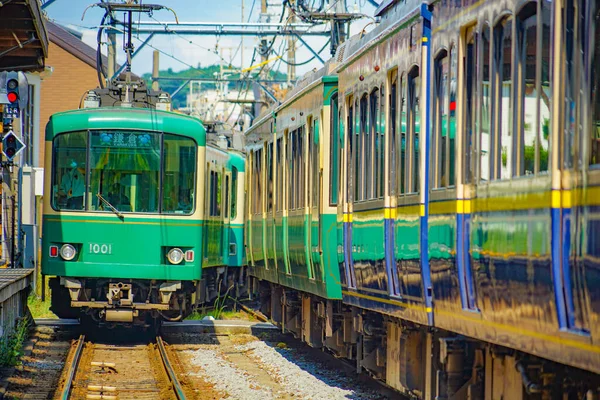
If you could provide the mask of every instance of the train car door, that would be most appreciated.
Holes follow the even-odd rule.
[[[320,215],[321,205],[321,183],[320,152],[319,123],[319,119],[312,120],[312,139],[310,143],[311,153],[310,161],[311,165],[310,176],[311,182],[309,186],[311,195],[310,208],[311,234],[310,232],[311,254],[311,262],[313,274],[313,278],[322,281],[325,277],[321,265],[321,259],[320,255],[321,243]]]
[[[344,270],[345,284],[347,288],[356,289],[356,279],[353,262],[352,239],[352,206],[354,198],[354,170],[353,166],[356,155],[354,150],[356,144],[354,118],[355,120],[355,108],[353,96],[349,96],[346,106],[347,127],[345,159],[345,181],[346,193],[344,193],[343,228],[344,266]]]
[[[552,126],[559,126],[554,131],[552,148],[563,150],[558,154],[552,154],[555,163],[553,168],[552,235],[552,259],[559,324],[561,328],[584,334],[590,333],[590,313],[600,315],[600,296],[598,292],[599,275],[597,260],[600,255],[600,247],[597,234],[600,230],[600,165],[598,88],[599,80],[596,70],[599,59],[598,51],[597,2],[593,0],[564,0],[562,9],[564,25],[562,30],[555,35],[555,40],[561,40],[561,50],[563,54],[554,58],[563,62],[556,62],[554,85],[561,85],[564,92],[564,102],[555,101]],[[597,334],[600,329],[594,326]]]

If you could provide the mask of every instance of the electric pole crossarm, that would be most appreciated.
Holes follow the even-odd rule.
[[[295,35],[298,39],[314,56],[323,64],[325,64],[325,62],[321,56],[302,38],[302,36],[295,34],[297,35]]]
[[[151,33],[139,46],[133,53],[132,55],[132,59],[149,43],[155,34]],[[120,66],[120,67],[114,74],[110,79],[111,81],[117,78],[122,71],[126,68],[126,64],[124,64]]]

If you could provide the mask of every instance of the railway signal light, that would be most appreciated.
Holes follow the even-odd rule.
[[[3,137],[2,142],[2,153],[10,162],[25,148],[25,144],[16,136],[12,130]]]
[[[28,82],[24,72],[8,71],[2,71],[0,74],[0,104],[4,104],[18,112],[19,109],[23,109],[26,105],[28,100]]]

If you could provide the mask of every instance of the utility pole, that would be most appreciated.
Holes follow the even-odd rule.
[[[108,83],[117,70],[116,49],[117,42],[116,35],[116,30],[114,30],[114,21],[111,16],[111,26],[108,30],[107,51],[108,66],[107,67],[107,76],[106,78]]]
[[[159,52],[158,50],[154,50],[153,55],[153,59],[152,80],[152,90],[157,91],[159,90],[159,82],[157,78],[159,77]]]
[[[244,60],[244,38],[245,37],[241,36],[241,56],[240,69],[243,70],[244,68],[243,64]],[[245,18],[244,11],[245,11],[244,6],[244,0],[241,0],[241,23],[244,23]]]
[[[296,39],[291,35],[288,39],[287,62],[288,62],[287,69],[287,79],[288,85],[295,80],[296,76],[296,68],[295,64],[296,58]],[[295,22],[295,17],[291,17],[291,23]]]

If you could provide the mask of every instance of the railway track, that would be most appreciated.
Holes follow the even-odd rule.
[[[62,400],[75,399],[102,399],[106,400],[121,399],[144,399],[185,400],[186,396],[175,369],[169,358],[167,347],[159,335],[150,344],[108,344],[98,343],[87,340],[85,336],[81,335],[74,345],[73,355],[68,358],[65,375],[59,397],[54,397]]]

